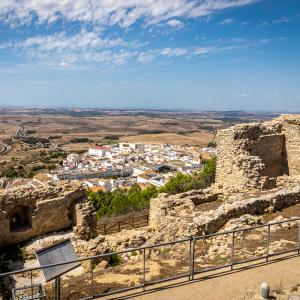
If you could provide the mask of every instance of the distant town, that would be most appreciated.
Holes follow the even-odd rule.
[[[121,143],[116,144],[90,147],[84,154],[71,153],[67,156],[62,165],[53,170],[48,173],[40,173],[34,176],[31,185],[37,186],[50,181],[69,180],[79,180],[83,186],[95,190],[111,191],[117,188],[128,188],[134,184],[139,184],[142,188],[151,185],[158,187],[163,186],[169,178],[179,172],[186,174],[190,174],[201,169],[205,160],[217,154],[215,147],[200,148],[193,146],[183,146],[164,144]]]

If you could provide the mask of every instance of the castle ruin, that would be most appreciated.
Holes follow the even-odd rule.
[[[69,228],[77,224],[77,215],[80,216],[80,203],[86,200],[84,189],[77,183],[59,182],[57,183],[50,183],[45,186],[41,186],[37,188],[33,188],[30,186],[24,186],[12,188],[1,191],[0,196],[0,226],[1,230],[0,237],[0,246],[19,243],[50,232],[59,231]],[[79,216],[79,221],[82,219]]]
[[[296,176],[300,175],[300,115],[284,115],[269,122],[244,124],[234,126],[223,130],[219,130],[216,137],[218,148],[218,158],[216,176],[216,185],[219,189],[229,193],[253,190],[261,190],[270,189],[276,187],[277,178],[284,175],[292,176]]]
[[[219,130],[217,134],[218,157],[217,161],[216,182],[211,189],[190,192],[171,196],[163,194],[151,200],[150,211],[150,226],[145,230],[147,237],[138,240],[154,242],[209,232],[213,232],[223,226],[225,221],[243,214],[263,214],[266,209],[279,209],[300,203],[300,115],[284,115],[269,122],[237,125],[223,130]],[[35,188],[27,186],[6,189],[0,192],[0,246],[19,243],[52,232],[73,228],[74,233],[82,240],[93,239],[97,234],[97,222],[94,209],[91,203],[87,201],[84,190],[78,183],[62,181]],[[218,199],[223,201],[219,207],[211,211],[204,212],[197,209],[200,205],[216,201]]]

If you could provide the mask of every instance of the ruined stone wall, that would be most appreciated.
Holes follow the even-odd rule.
[[[278,211],[296,204],[300,203],[300,182],[295,182],[282,187],[275,188],[270,191],[262,191],[254,193],[245,193],[234,196],[228,200],[223,202],[219,201],[220,205],[216,208],[211,210],[198,210],[197,207],[202,205],[196,200],[200,196],[203,200],[202,204],[210,201],[210,197],[217,197],[218,195],[208,191],[201,195],[199,190],[198,195],[190,193],[181,194],[169,196],[162,194],[157,198],[152,200],[150,204],[150,215],[151,237],[148,242],[156,243],[179,239],[195,235],[212,234],[218,232],[230,219],[238,218],[246,214],[255,215],[263,215],[271,211]]]
[[[59,182],[61,183],[52,184],[33,189],[32,187],[26,186],[4,190],[0,195],[0,246],[18,243],[40,235],[55,231],[59,231],[70,227],[74,224],[75,214],[75,205],[84,199],[85,195],[84,190],[77,184]],[[22,215],[24,211],[24,217]]]
[[[218,149],[218,157],[216,175],[216,187],[223,190],[225,193],[238,192],[253,190],[262,190],[276,187],[276,177],[284,175],[300,175],[300,116],[285,115],[266,123],[256,123],[237,125],[227,129],[219,130],[216,137]]]
[[[73,230],[80,239],[87,240],[97,237],[97,218],[95,209],[93,205],[90,201],[88,201],[84,203],[79,203],[76,205],[75,212],[76,210],[75,219],[76,225],[73,229]]]
[[[295,184],[297,185],[278,189],[275,189],[271,192],[264,192],[259,195],[241,200],[237,199],[230,202],[232,203],[225,203],[214,211],[210,211],[200,216],[196,216],[193,221],[198,230],[197,234],[199,235],[215,233],[231,219],[239,217],[246,214],[255,215],[262,215],[269,211],[277,211],[294,205],[300,203],[300,184]]]
[[[279,118],[283,124],[283,131],[285,138],[286,156],[287,154],[289,176],[295,176],[300,175],[300,115],[284,115]]]
[[[220,194],[212,192],[210,188],[205,190],[195,190],[188,192],[175,195],[160,194],[157,198],[151,200],[150,204],[149,219],[149,224],[151,229],[152,235],[148,242],[151,243],[155,243],[169,241],[197,234],[197,229],[193,222],[194,217],[203,213],[197,212],[196,207],[199,205],[212,202],[217,200]]]

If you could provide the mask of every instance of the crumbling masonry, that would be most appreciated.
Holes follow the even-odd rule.
[[[78,214],[79,224],[82,220],[81,215],[81,208],[83,208],[78,204],[85,201],[85,193],[79,184],[63,182],[58,182],[36,188],[28,186],[24,186],[3,190],[0,194],[0,246],[19,243],[50,232],[59,231],[66,229],[78,224],[77,219]]]
[[[274,188],[278,177],[284,175],[295,176],[300,175],[300,115],[282,115],[282,116],[269,122],[237,125],[227,129],[218,131],[217,136],[218,154],[218,158],[216,178],[216,185],[219,189],[229,193],[253,190],[261,190]]]

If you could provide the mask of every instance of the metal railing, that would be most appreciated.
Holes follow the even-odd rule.
[[[145,287],[158,283],[169,281],[181,278],[187,277],[187,280],[193,280],[195,275],[211,271],[230,267],[232,271],[235,265],[247,263],[263,259],[267,262],[270,257],[280,255],[291,252],[295,252],[300,255],[300,217],[286,220],[259,225],[246,228],[227,231],[206,235],[191,237],[169,242],[150,245],[134,248],[132,248],[116,252],[107,253],[90,257],[78,259],[78,260],[44,266],[43,268],[39,267],[30,268],[6,273],[0,274],[0,278],[10,276],[27,273],[29,272],[30,276],[30,282],[32,286],[34,285],[33,278],[33,272],[47,268],[59,266],[77,262],[89,262],[89,272],[84,274],[86,276],[90,273],[91,278],[90,281],[90,295],[84,298],[80,298],[85,300],[98,298],[118,293],[141,288],[145,290]],[[117,255],[123,255],[130,252],[138,252],[142,254],[142,268],[141,272],[142,276],[141,284],[140,284],[102,293],[97,293],[94,288],[95,279],[94,262],[97,261],[105,260],[109,257]],[[146,250],[150,251],[156,248],[177,245],[181,245],[185,243],[189,244],[186,248],[188,255],[187,260],[187,272],[173,276],[165,277],[159,279],[151,280],[146,279],[147,272],[146,267]],[[196,247],[198,242],[212,238],[231,235],[231,250],[228,263],[205,268],[200,266],[200,270],[196,270],[195,268],[199,263],[196,262]],[[265,229],[267,229],[266,234],[265,247],[265,254],[252,257],[248,259],[240,260],[235,260],[236,252],[236,242],[240,239],[237,237],[243,234],[248,233],[254,230]],[[298,224],[296,230],[297,240],[293,242],[297,244],[295,248],[283,250],[275,253],[270,253],[271,239],[271,227],[292,222],[297,222]],[[80,285],[79,289],[83,289]]]
[[[131,229],[143,227],[148,226],[149,222],[149,214],[145,214],[137,217],[132,216],[125,219],[118,220],[114,221],[104,222],[98,222],[97,227],[97,232],[100,234],[105,234],[103,235],[119,232],[122,230],[127,229]]]

